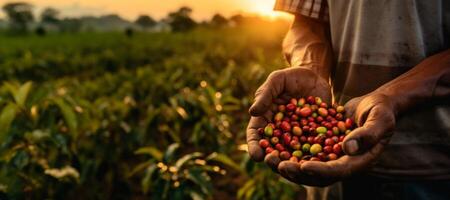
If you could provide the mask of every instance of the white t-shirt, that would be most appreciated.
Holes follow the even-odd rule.
[[[278,0],[275,9],[306,16],[330,23],[331,39],[336,64],[332,73],[332,82],[334,97],[336,101],[342,104],[352,98],[366,94],[374,90],[412,68],[424,59],[430,56],[450,48],[450,0],[330,0],[326,1],[318,0]],[[376,175],[404,179],[450,179],[450,98],[445,98],[412,108],[406,113],[398,117],[396,129],[392,139],[377,163],[370,172]]]

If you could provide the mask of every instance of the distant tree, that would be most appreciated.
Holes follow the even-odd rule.
[[[45,36],[47,32],[45,28],[41,26],[39,26],[35,29],[35,33],[39,36]]]
[[[116,14],[109,14],[107,15],[101,16],[100,18],[105,20],[114,21],[120,21],[124,20],[120,15]]]
[[[244,17],[242,15],[238,14],[236,15],[232,15],[234,16],[230,17],[230,21],[234,23],[233,24],[237,25],[241,25],[243,23],[244,19]]]
[[[192,12],[192,9],[188,7],[181,7],[178,11],[169,13],[168,18],[167,16],[167,21],[171,27],[172,31],[177,32],[190,30],[196,26],[196,23],[190,16]]]
[[[41,18],[41,22],[46,23],[52,24],[56,24],[60,21],[59,18],[59,11],[53,8],[45,8],[42,12],[40,18]]]
[[[145,29],[148,28],[150,28],[156,25],[156,21],[154,19],[147,15],[140,15],[135,21],[135,23]]]
[[[133,28],[129,27],[128,26],[125,30],[125,35],[128,37],[132,37],[134,35],[134,31]]]
[[[10,26],[13,31],[26,32],[28,29],[28,24],[34,20],[34,17],[32,13],[33,6],[31,4],[24,2],[13,2],[15,3],[10,3],[6,4],[3,6],[3,10],[6,14],[8,17],[10,24]]]
[[[219,27],[224,26],[228,24],[228,20],[223,16],[222,15],[217,13],[218,14],[215,14],[212,18],[210,24],[211,22],[211,25]]]
[[[60,30],[64,32],[76,32],[80,31],[81,27],[82,27],[82,23],[81,19],[77,18],[66,18],[62,20],[61,20],[59,24]]]

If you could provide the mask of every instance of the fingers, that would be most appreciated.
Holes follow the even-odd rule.
[[[284,161],[280,163],[278,167],[278,171],[279,171],[281,175],[289,180],[297,183],[297,181],[300,181],[302,172],[299,163],[290,161]]]
[[[309,95],[315,96],[317,97],[321,97],[321,99],[329,105],[331,105],[332,101],[331,87],[327,81],[321,78],[317,77],[315,81],[314,88]]]
[[[301,165],[301,170],[308,174],[313,175],[311,176],[333,177],[337,179],[347,177],[356,172],[365,169],[369,167],[367,166],[373,164],[377,157],[381,154],[384,144],[378,143],[371,149],[367,152],[361,155],[354,156],[350,156],[346,155],[342,157],[337,160],[325,162],[319,162],[314,161],[306,162]]]
[[[333,177],[320,176],[322,175],[316,173],[315,177],[312,173],[308,172],[305,172],[302,168],[303,165],[307,163],[314,162],[318,162],[316,161],[308,161],[302,164],[296,163],[298,162],[286,161],[281,161],[283,162],[279,163],[278,170],[283,177],[295,183],[300,184],[312,186],[319,186],[321,187],[329,185],[333,183],[337,180]]]
[[[363,97],[363,96],[359,97],[353,98],[351,100],[346,103],[344,107],[345,107],[345,114],[347,118],[351,118],[352,119],[356,122],[357,122],[355,118],[354,118],[356,111],[357,106],[358,106],[361,101]]]
[[[353,130],[350,134],[346,136],[343,142],[343,149],[346,154],[350,155],[354,155],[365,152],[370,149],[376,144],[380,143],[382,139],[390,135],[395,123],[395,118],[393,114],[388,108],[381,105],[376,105],[368,111],[367,118],[362,126]]]
[[[292,97],[297,98],[309,96],[321,97],[324,102],[331,104],[331,88],[328,82],[324,79],[320,77],[312,71],[308,69],[301,68],[295,67],[297,68],[292,68],[286,69],[285,73],[289,75],[287,75],[286,80],[285,91]]]
[[[265,82],[258,88],[255,94],[255,101],[251,107],[250,106],[249,113],[253,116],[260,116],[270,109],[270,107],[272,104],[273,99],[277,97],[283,90],[285,81],[284,80],[284,72],[280,70],[281,71],[275,71],[269,75],[269,76]]]
[[[276,71],[270,74],[266,81],[259,87],[255,94],[255,103],[250,107],[249,111],[252,116],[260,116],[270,109],[274,99],[278,97],[281,99],[286,100],[286,98],[297,98],[307,96],[312,96],[321,97],[321,99],[331,105],[331,90],[328,82],[310,70],[296,67],[297,68],[289,68]]]
[[[349,175],[349,171],[347,167],[348,166],[343,165],[345,155],[344,157],[334,161],[323,162],[317,161],[312,161],[306,162],[301,166],[301,170],[303,170],[305,174],[306,173],[310,174],[311,176],[315,176],[336,177],[344,177],[348,175]]]
[[[258,133],[257,129],[261,127],[263,127],[267,124],[266,120],[262,117],[251,117],[246,131],[247,139],[248,151],[252,160],[259,162],[263,160],[264,156],[264,151],[259,145],[259,141],[261,137]]]
[[[267,111],[267,112],[260,116],[264,118],[266,122],[263,127],[266,127],[264,126],[268,123],[267,122],[272,122],[272,119],[274,115],[274,111],[270,110]]]
[[[279,153],[278,150],[275,150],[270,153],[271,154],[266,155],[264,161],[273,171],[277,172],[278,166],[281,161],[279,157]]]
[[[309,161],[305,162],[301,165],[297,163],[288,161],[284,161],[280,163],[278,169],[281,175],[289,180],[298,184],[302,184],[312,186],[326,186],[331,184],[354,173],[367,168],[372,164],[381,153],[384,146],[384,144],[380,143],[373,147],[371,150],[364,154],[356,156],[344,156],[337,160],[325,162],[313,161]]]

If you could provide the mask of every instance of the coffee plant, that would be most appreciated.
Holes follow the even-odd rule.
[[[247,110],[253,99],[253,93],[271,71],[286,66],[281,54],[281,40],[287,28],[286,23],[275,21],[262,25],[216,29],[201,28],[185,33],[135,33],[131,38],[122,33],[81,33],[49,34],[42,37],[27,35],[18,37],[0,34],[0,144],[0,199],[237,199],[283,199],[300,195],[303,190],[299,187],[286,182],[267,167],[250,161],[246,151],[245,130],[248,120]]]

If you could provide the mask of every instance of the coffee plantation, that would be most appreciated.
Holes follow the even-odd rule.
[[[15,36],[0,33],[0,172],[0,199],[230,199],[287,199],[302,193],[302,189],[279,177],[263,164],[251,162],[246,151],[245,130],[248,120],[247,110],[253,99],[253,93],[271,71],[286,66],[281,53],[281,40],[287,29],[287,23],[276,21],[251,26],[220,28],[200,28],[184,33],[135,33],[130,37],[120,32],[50,33],[44,36],[33,35]]]

